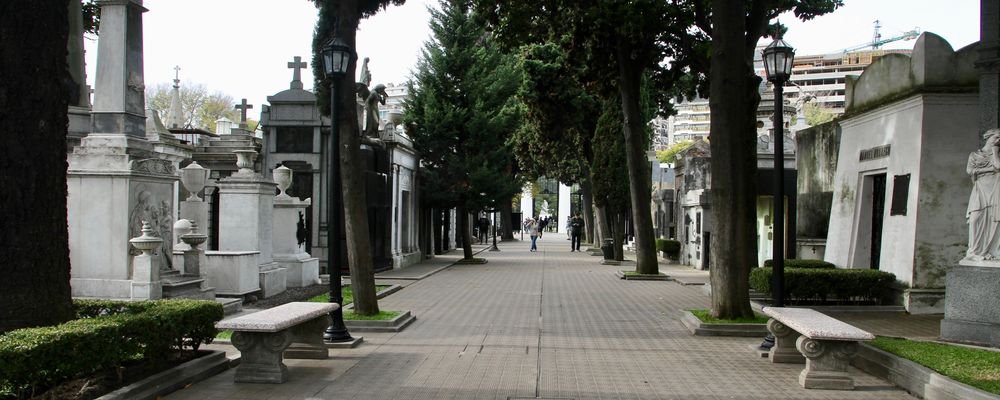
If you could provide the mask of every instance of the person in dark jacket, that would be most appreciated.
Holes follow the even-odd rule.
[[[584,220],[579,213],[570,220],[571,246],[571,251],[580,251],[580,247],[581,239],[583,231],[585,224]]]

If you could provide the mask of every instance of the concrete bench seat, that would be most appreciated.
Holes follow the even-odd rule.
[[[328,352],[323,342],[323,332],[331,322],[329,314],[340,306],[332,303],[293,302],[287,304],[216,323],[216,329],[233,331],[231,342],[241,353],[241,360],[235,374],[234,381],[248,383],[282,383],[288,380],[287,368],[282,361],[286,350],[292,343],[303,344],[304,348],[296,349],[296,358],[324,359],[328,357]]]
[[[858,342],[871,340],[876,338],[870,333],[814,310],[805,308],[764,307],[762,312],[770,317],[767,327],[776,340],[770,351],[769,357],[773,363],[800,363],[805,362],[806,366],[799,376],[799,382],[804,388],[819,389],[854,390],[854,381],[847,371],[851,359],[857,352]]]

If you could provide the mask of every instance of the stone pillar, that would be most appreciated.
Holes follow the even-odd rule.
[[[571,188],[561,183],[559,185],[557,220],[555,222],[557,225],[557,233],[567,234],[566,223],[568,218],[571,214]]]
[[[152,252],[159,248],[163,240],[152,235],[154,231],[148,221],[142,221],[142,235],[134,238],[129,241],[135,248],[139,249],[142,253],[134,258],[133,267],[130,298],[134,300],[153,300],[162,298],[162,288],[159,276],[159,258]]]
[[[265,179],[253,170],[253,157],[257,152],[250,150],[237,150],[239,172],[218,182],[220,203],[219,234],[219,251],[259,251],[258,262],[261,288],[265,298],[283,292],[285,288],[285,269],[280,267],[273,261],[272,254],[273,245],[272,240],[274,197],[276,185],[272,182]]]
[[[101,10],[95,95],[92,116],[92,132],[112,132],[139,137],[145,136],[145,122],[142,25],[142,13],[147,11],[142,5],[142,0],[100,0]]]
[[[401,248],[402,236],[408,234],[408,232],[402,232],[401,226],[402,222],[401,218],[403,213],[402,206],[402,192],[400,184],[400,166],[396,164],[391,165],[392,177],[392,189],[391,230],[391,254],[394,260],[397,260],[404,250]],[[394,268],[400,268],[399,264],[394,262]]]
[[[533,211],[533,205],[532,186],[529,184],[524,187],[521,194],[521,206],[522,218],[534,217]]]
[[[272,171],[281,194],[274,197],[273,227],[273,259],[280,267],[285,268],[286,287],[301,287],[313,285],[319,282],[319,259],[312,256],[305,251],[305,241],[309,237],[302,237],[303,241],[300,245],[299,239],[300,223],[304,234],[305,214],[306,210],[311,204],[311,199],[302,200],[290,196],[284,192],[292,183],[292,169],[282,166]]]

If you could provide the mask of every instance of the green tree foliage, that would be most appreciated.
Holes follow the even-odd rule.
[[[441,1],[439,10],[431,10],[433,38],[426,43],[409,88],[410,97],[405,103],[404,122],[426,169],[421,178],[423,198],[427,205],[444,208],[456,207],[469,212],[498,207],[520,191],[523,183],[516,174],[518,168],[512,151],[506,143],[507,138],[521,122],[520,110],[514,101],[514,95],[522,77],[513,57],[501,54],[487,33],[481,20],[477,19],[464,1]],[[466,258],[471,258],[471,240],[464,240]]]
[[[223,116],[238,123],[240,119],[240,113],[234,108],[235,103],[232,97],[221,92],[209,94],[205,85],[199,84],[183,85],[179,90],[184,123],[185,127],[199,128],[215,133],[216,121]],[[172,99],[172,85],[167,83],[161,83],[146,88],[146,103],[148,107],[159,111],[162,119],[169,109]],[[248,127],[252,131],[256,129],[257,121],[248,118]]]
[[[804,112],[806,123],[810,126],[819,125],[831,121],[836,118],[835,114],[823,108],[819,105],[815,103],[806,103],[804,106]]]
[[[695,143],[693,140],[682,140],[672,144],[663,150],[657,151],[656,156],[658,161],[662,163],[671,163],[675,162],[677,154],[688,148]]]
[[[699,34],[688,29],[692,24],[693,11],[689,9],[691,2],[668,2],[656,0],[623,1],[603,0],[582,2],[566,0],[547,0],[528,2],[513,0],[476,0],[477,7],[488,17],[495,32],[508,46],[550,42],[563,44],[576,65],[585,66],[597,85],[602,86],[601,93],[617,92],[621,100],[623,123],[622,137],[624,141],[631,189],[631,206],[637,241],[637,272],[654,274],[658,272],[650,207],[650,177],[646,151],[647,119],[643,119],[641,88],[644,74],[651,72],[655,76],[657,92],[648,94],[665,107],[664,111],[669,112],[669,102],[665,100],[664,93],[672,93],[679,78],[685,73],[690,58],[690,36]]]
[[[568,184],[576,183],[588,178],[587,167],[593,156],[590,142],[600,113],[599,101],[592,85],[583,84],[585,78],[583,69],[572,63],[567,52],[562,45],[551,42],[538,44],[527,44],[520,49],[520,65],[524,72],[518,96],[524,111],[525,121],[515,132],[511,139],[521,164],[532,177],[548,176]]]

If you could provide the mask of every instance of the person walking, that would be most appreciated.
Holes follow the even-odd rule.
[[[539,225],[537,221],[532,218],[529,218],[525,225],[525,228],[529,233],[531,240],[531,244],[530,251],[533,252],[537,251],[537,247],[536,242],[539,236]]]
[[[581,239],[583,231],[585,224],[584,220],[579,212],[577,215],[573,217],[570,221],[571,245],[571,251],[580,251],[580,247]]]

